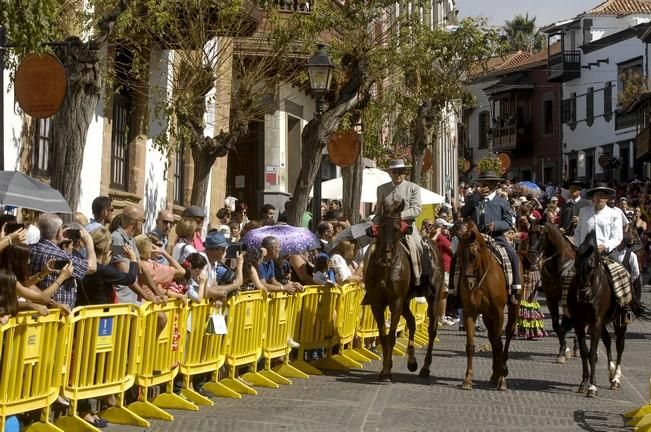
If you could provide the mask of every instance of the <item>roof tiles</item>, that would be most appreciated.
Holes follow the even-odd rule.
[[[623,16],[638,13],[651,13],[651,1],[643,0],[607,0],[586,12],[585,15],[606,15]]]

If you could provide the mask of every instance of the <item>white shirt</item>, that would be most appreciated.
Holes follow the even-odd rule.
[[[592,230],[596,230],[597,245],[604,245],[607,252],[612,251],[618,247],[623,238],[623,228],[621,216],[621,212],[607,206],[597,212],[594,206],[581,208],[579,215],[579,222],[576,228],[574,238],[576,245],[581,245],[586,237]]]
[[[636,254],[632,251],[630,254],[629,260],[630,274],[631,282],[635,281],[640,275],[638,260]],[[623,261],[625,257],[626,252],[626,248],[622,249],[617,249],[611,253],[611,257],[624,265]]]

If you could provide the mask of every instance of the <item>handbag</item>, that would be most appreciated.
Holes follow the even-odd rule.
[[[225,335],[228,333],[225,318],[222,313],[212,313],[208,318],[206,329],[206,334],[217,335]]]

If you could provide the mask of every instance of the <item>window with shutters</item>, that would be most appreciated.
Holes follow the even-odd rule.
[[[42,119],[37,119],[35,122],[33,147],[32,156],[32,171],[35,175],[42,176],[49,176],[50,168],[50,148],[52,135],[51,124],[51,118],[46,118]]]
[[[594,88],[590,87],[587,91],[586,96],[586,122],[588,126],[592,126],[594,122]]]
[[[182,141],[177,148],[175,155],[173,181],[174,184],[173,189],[173,201],[175,205],[184,206],[185,163],[184,152],[185,147]]]
[[[612,90],[613,86],[611,81],[607,81],[604,86],[604,95],[603,99],[604,103],[604,118],[608,123],[612,118]]]
[[[479,114],[479,148],[481,149],[488,148],[488,133],[490,129],[490,111],[484,111]]]

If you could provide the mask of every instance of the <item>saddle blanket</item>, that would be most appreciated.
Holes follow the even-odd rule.
[[[609,278],[609,282],[615,296],[617,303],[621,306],[627,306],[632,300],[632,295],[630,279],[630,275],[623,265],[609,258],[601,262],[605,265]],[[562,290],[561,297],[561,305],[563,315],[570,316],[567,306],[567,298],[570,285],[576,273],[574,265],[569,265],[567,269],[561,274],[561,286]],[[579,291],[577,291],[577,296],[579,295]]]
[[[489,246],[491,252],[501,266],[505,275],[507,292],[513,283],[513,271],[512,266],[505,248],[503,246],[496,243],[493,238],[483,233],[482,235]],[[455,261],[454,276],[454,285],[455,289],[460,286],[460,266],[457,259]],[[484,275],[477,275],[480,279]]]

